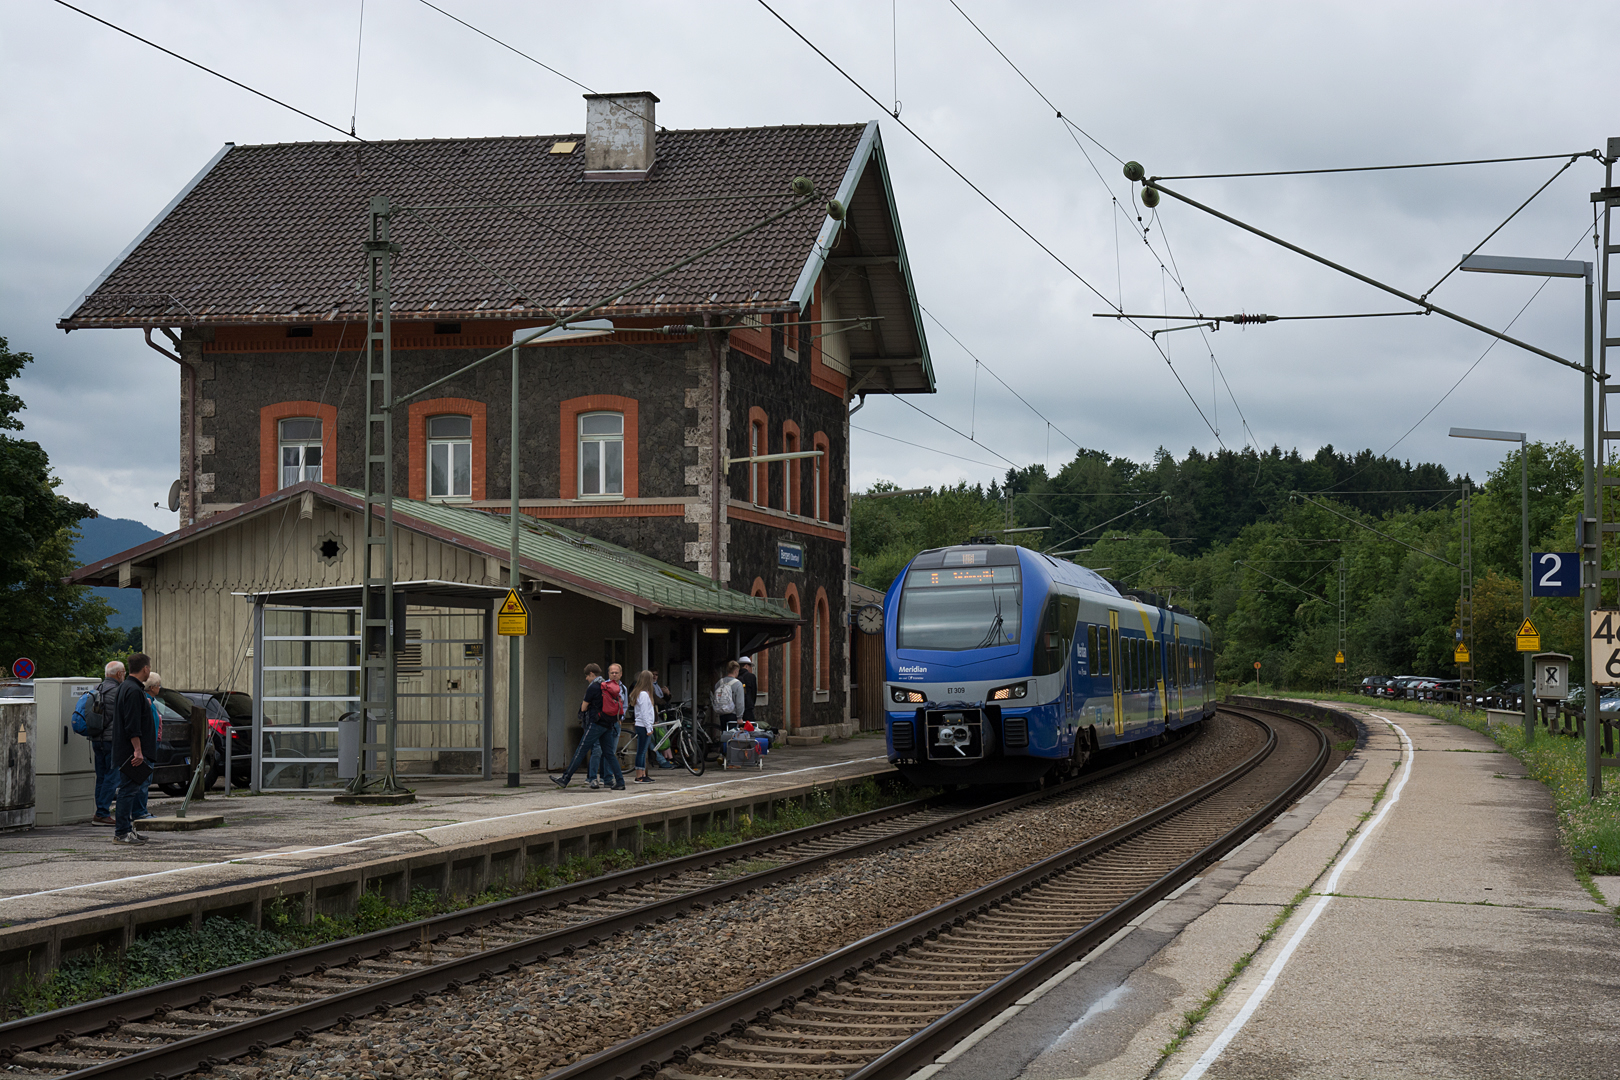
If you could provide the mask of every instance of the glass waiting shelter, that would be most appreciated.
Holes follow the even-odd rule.
[[[286,590],[245,595],[253,607],[253,792],[331,790],[345,787],[357,761],[344,762],[340,753],[344,724],[360,721],[362,694],[360,591],[358,586]],[[494,655],[494,612],[506,588],[440,581],[410,581],[395,583],[396,610],[404,613],[404,632],[396,644],[397,705],[395,770],[402,779],[492,777],[490,663]],[[363,742],[383,742],[383,719],[374,709],[360,732]],[[377,751],[366,751],[366,771],[375,771]]]

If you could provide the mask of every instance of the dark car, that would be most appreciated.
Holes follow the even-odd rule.
[[[249,694],[238,691],[205,691],[186,690],[178,692],[202,709],[209,727],[214,749],[214,758],[206,778],[206,790],[213,790],[224,773],[226,752],[225,738],[229,731],[233,786],[248,787],[251,781],[252,723],[252,700]]]
[[[187,707],[184,700],[167,700],[161,694],[154,702],[158,715],[158,740],[153,752],[145,756],[155,769],[149,785],[170,796],[183,796],[191,779],[191,741],[192,719],[197,710],[187,709],[188,714],[183,714],[174,706]]]
[[[1378,696],[1381,689],[1388,681],[1386,677],[1380,676],[1367,676],[1360,682],[1359,693],[1365,696]]]

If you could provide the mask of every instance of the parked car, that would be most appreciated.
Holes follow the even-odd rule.
[[[1383,676],[1372,675],[1364,678],[1361,682],[1359,691],[1362,695],[1375,697],[1382,696],[1382,692],[1387,686],[1390,680]]]
[[[167,699],[167,692],[153,701],[158,713],[158,742],[152,753],[145,755],[154,768],[151,786],[170,796],[184,796],[191,778],[191,717],[196,711],[188,708],[188,715],[182,715]],[[189,703],[182,699],[177,703],[184,709]]]
[[[238,788],[250,786],[251,780],[252,726],[252,700],[249,694],[238,691],[207,691],[185,690],[179,692],[203,710],[214,747],[214,760],[205,779],[205,790],[213,790],[224,773],[226,750],[225,740],[229,732],[233,784]]]

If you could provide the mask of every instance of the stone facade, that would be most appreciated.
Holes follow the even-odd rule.
[[[796,641],[771,647],[761,665],[773,723],[788,721],[795,728],[847,721],[847,423],[845,399],[829,390],[826,368],[813,380],[811,327],[794,324],[800,360],[789,359],[780,327],[769,330],[771,361],[730,347],[723,333],[670,342],[609,341],[524,349],[520,363],[520,499],[525,513],[711,576],[718,533],[720,581],[741,591],[788,599],[807,620]],[[198,487],[202,516],[258,497],[279,482],[275,417],[314,414],[326,417],[324,480],[348,488],[362,488],[366,374],[359,327],[322,327],[320,338],[280,352],[267,349],[284,330],[187,332],[181,346],[200,377]],[[510,498],[510,361],[504,356],[432,390],[423,400],[456,399],[446,410],[478,409],[473,441],[474,503],[499,513]],[[621,400],[626,418],[626,498],[615,500],[573,499],[576,437],[568,407],[594,409],[603,396]],[[751,416],[766,415],[764,453],[783,453],[788,424],[800,435],[798,449],[811,450],[816,432],[826,439],[827,496],[820,520],[814,520],[810,462],[767,464],[768,486],[756,498],[749,486],[750,465],[741,462],[724,470],[717,523],[711,485],[715,440],[714,375],[720,375],[718,420],[721,456],[748,457]],[[493,351],[487,348],[402,347],[392,352],[395,394],[427,384]],[[402,405],[394,420],[395,493],[410,497],[413,465],[420,485],[426,448]],[[793,469],[801,476],[799,511],[790,513],[786,479]],[[396,343],[422,340],[428,328],[395,324]],[[779,543],[802,547],[802,566],[782,566]]]

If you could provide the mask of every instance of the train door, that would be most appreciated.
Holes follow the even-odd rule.
[[[1119,611],[1110,609],[1109,614],[1108,648],[1109,654],[1109,668],[1114,674],[1111,680],[1112,686],[1113,721],[1114,733],[1116,737],[1123,737],[1125,728],[1125,716],[1122,692],[1122,671],[1120,661]]]
[[[1077,681],[1075,677],[1076,667],[1074,659],[1078,651],[1076,644],[1079,616],[1080,601],[1078,597],[1065,594],[1059,598],[1059,624],[1062,631],[1064,654],[1068,661],[1064,666],[1063,713],[1060,723],[1060,739],[1077,723],[1076,714]]]
[[[1179,622],[1172,622],[1171,662],[1171,676],[1175,698],[1176,717],[1179,722],[1185,722],[1185,703],[1183,698],[1184,674],[1184,660],[1181,642]]]

